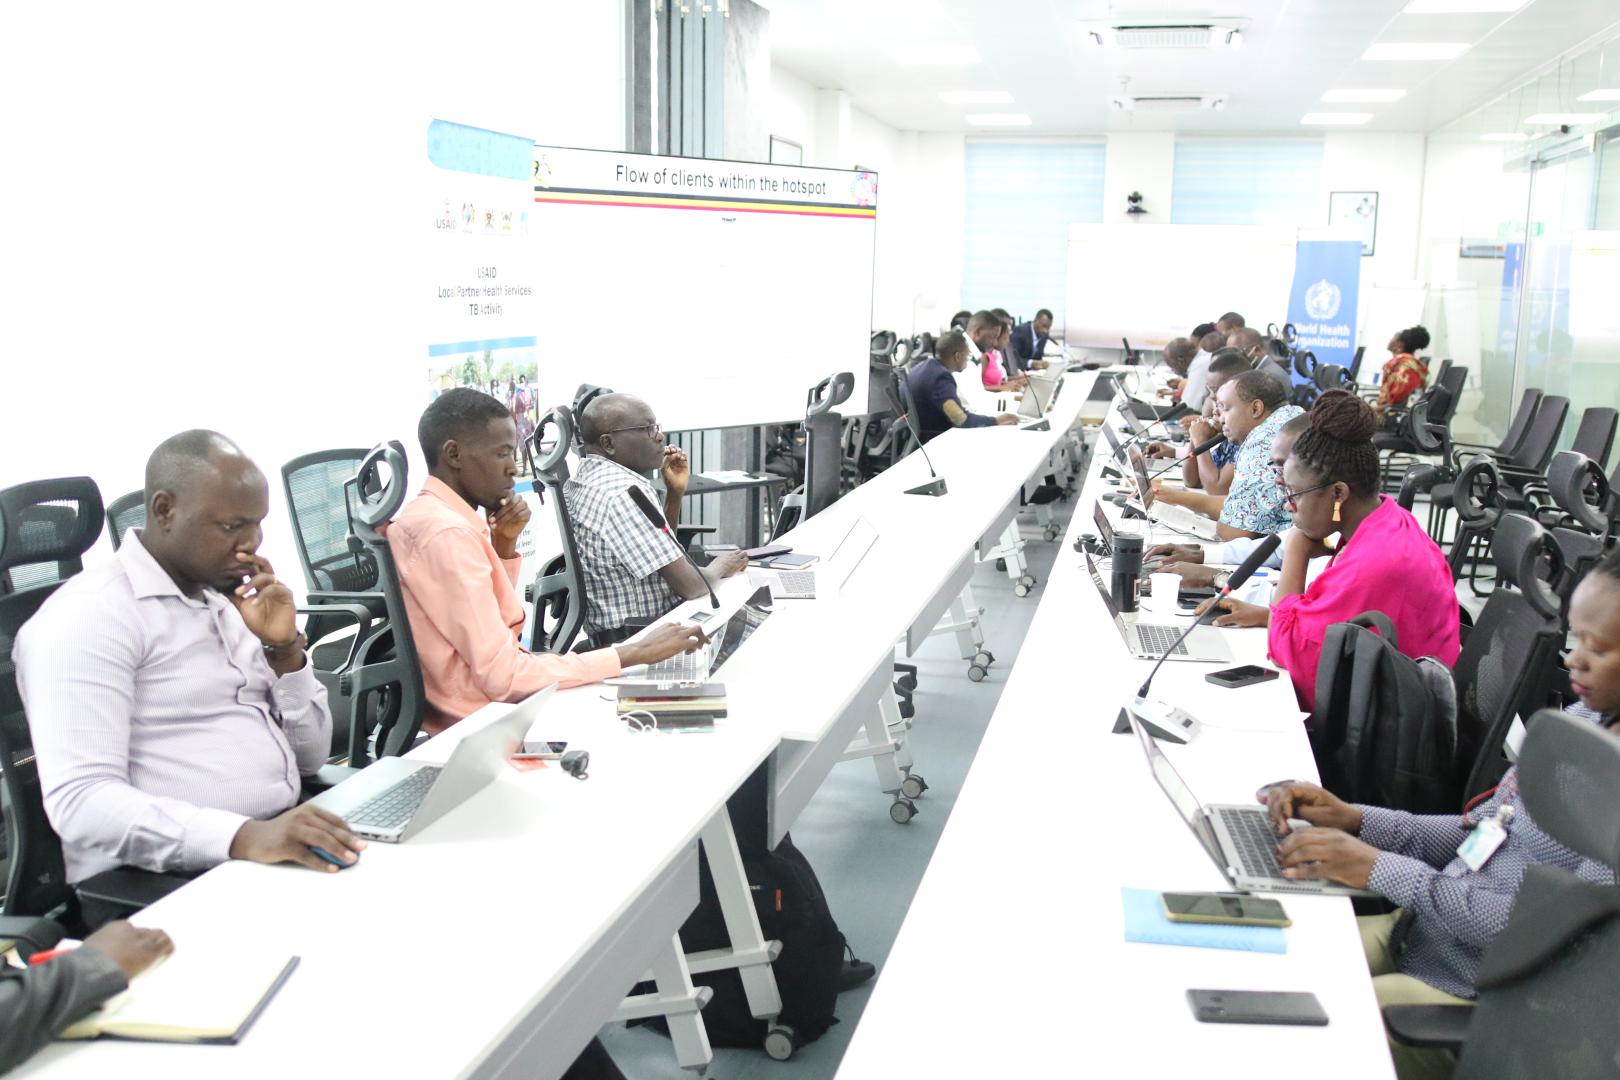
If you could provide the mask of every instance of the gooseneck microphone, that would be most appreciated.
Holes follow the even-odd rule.
[[[1195,458],[1207,453],[1227,441],[1224,435],[1218,435],[1191,448],[1188,457]],[[1179,466],[1183,463],[1181,459],[1176,460],[1150,474],[1149,481],[1153,480]]]
[[[663,514],[659,511],[645,491],[639,486],[631,486],[628,490],[629,497],[655,527],[675,541],[675,539]],[[708,592],[711,602],[711,608],[718,609],[720,604],[709,580],[685,548],[676,541],[676,545],[688,562],[697,573]]]
[[[1197,720],[1182,709],[1162,703],[1150,701],[1148,697],[1152,681],[1166,660],[1194,629],[1217,615],[1221,611],[1218,602],[1212,601],[1203,613],[1191,622],[1171,646],[1162,654],[1137,692],[1134,702],[1124,708],[1113,730],[1117,733],[1127,733],[1129,729],[1128,713],[1144,724],[1152,737],[1184,743],[1197,734],[1199,727]],[[1282,541],[1281,534],[1272,534],[1263,538],[1249,555],[1233,572],[1216,600],[1226,598],[1272,556]]]
[[[942,496],[947,492],[946,482],[934,470],[917,422],[910,409],[897,398],[893,385],[884,385],[884,391],[890,402],[891,406],[898,415],[897,419],[906,424],[913,437],[929,471],[931,479],[928,483],[906,490],[904,494]],[[909,403],[909,393],[904,396]]]

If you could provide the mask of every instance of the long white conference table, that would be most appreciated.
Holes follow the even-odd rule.
[[[757,1016],[772,1016],[780,1004],[726,813],[726,802],[761,765],[768,768],[770,840],[777,841],[857,735],[866,734],[853,756],[874,758],[882,791],[898,799],[901,764],[910,764],[890,685],[896,642],[910,652],[961,599],[973,562],[1000,542],[1014,522],[1025,482],[1044,473],[1078,417],[1092,377],[1075,374],[1044,430],[997,429],[947,432],[928,445],[933,469],[948,480],[946,496],[904,496],[930,476],[930,466],[915,453],[784,537],[799,551],[826,552],[858,514],[875,526],[879,539],[840,592],[810,601],[778,600],[775,613],[720,672],[731,712],[712,734],[685,736],[636,735],[615,719],[612,688],[590,685],[555,694],[530,734],[590,751],[589,780],[576,781],[555,768],[502,773],[498,781],[403,845],[371,844],[357,866],[332,875],[235,861],[216,868],[142,912],[135,921],[169,931],[177,956],[267,952],[301,957],[300,965],[240,1045],[232,1048],[107,1041],[51,1045],[15,1073],[26,1077],[367,1075],[547,1078],[559,1075],[605,1021],[656,1012],[669,1015],[677,1059],[699,1069],[710,1057],[689,972],[737,966]],[[730,955],[684,956],[675,933],[697,902],[698,858],[707,856],[733,937]],[[446,759],[454,744],[512,708],[493,703],[412,752],[426,760]],[[627,1003],[625,993],[644,976],[656,981],[656,997]],[[722,599],[736,601],[751,588],[741,576],[724,583]]]
[[[1217,892],[1231,888],[1153,780],[1135,736],[1110,733],[1120,704],[1130,700],[1151,666],[1128,653],[1073,542],[1092,527],[1093,501],[1107,488],[1097,453],[1041,603],[957,801],[838,1072],[850,1080],[890,1076],[1099,1076],[1242,1078],[1298,1067],[1333,1077],[1386,1078],[1393,1072],[1349,900],[1289,894],[1280,897],[1293,921],[1284,955],[1125,942],[1121,888]],[[1203,676],[1221,665],[1170,661],[1153,682],[1155,695],[1194,711],[1206,727],[1188,746],[1160,744],[1192,790],[1206,803],[1252,801],[1259,786],[1284,778],[1317,778],[1304,727],[1288,677],[1236,690],[1214,687]],[[1311,991],[1331,1018],[1325,1028],[1201,1024],[1194,1020],[1184,995],[1190,988]],[[1264,630],[1222,631],[1241,663],[1265,663]],[[1156,525],[1150,542],[1188,542]]]

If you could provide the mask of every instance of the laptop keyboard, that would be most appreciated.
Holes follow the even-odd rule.
[[[1222,808],[1218,811],[1235,846],[1239,867],[1246,876],[1253,878],[1283,879],[1282,869],[1274,855],[1278,839],[1269,817],[1264,811]]]
[[[363,803],[346,817],[350,824],[384,830],[400,827],[410,820],[441,772],[441,766],[425,766]]]
[[[815,594],[816,576],[813,571],[805,570],[788,570],[779,572],[782,591],[789,594]]]
[[[1134,623],[1140,651],[1163,655],[1169,649],[1171,655],[1187,655],[1186,643],[1177,641],[1184,628],[1165,624],[1154,624]]]
[[[659,682],[700,682],[709,676],[709,650],[700,648],[697,652],[679,654],[648,666],[645,676],[646,681]]]

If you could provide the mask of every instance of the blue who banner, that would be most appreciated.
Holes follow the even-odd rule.
[[[1362,245],[1359,240],[1299,240],[1296,246],[1296,264],[1288,309],[1288,321],[1294,325],[1297,335],[1296,349],[1311,351],[1319,364],[1336,364],[1348,368],[1353,360],[1356,338],[1356,323]],[[1296,371],[1295,381],[1304,381]]]

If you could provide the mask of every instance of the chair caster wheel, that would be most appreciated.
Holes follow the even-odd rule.
[[[900,675],[895,681],[895,685],[907,694],[915,692],[918,684],[917,676],[913,674],[908,673]]]
[[[996,569],[999,571],[1006,571],[1006,562],[1005,558],[998,558],[996,561]]]
[[[1048,525],[1043,531],[1044,538],[1049,542],[1056,540],[1059,534],[1057,527]]]
[[[911,720],[915,715],[915,706],[911,701],[905,700],[901,700],[898,704],[898,711],[903,720]]]
[[[1019,582],[1027,586],[1032,587],[1038,583],[1038,579],[1034,576],[1026,573],[1020,577]]]
[[[1014,586],[1015,595],[1021,598],[1026,597],[1031,591],[1028,585],[1021,582]]]
[[[773,1060],[786,1061],[792,1057],[796,1049],[795,1030],[789,1025],[772,1025],[768,1030],[764,1040],[764,1050]]]
[[[901,792],[906,798],[914,800],[922,797],[929,786],[921,775],[909,775],[902,781]]]
[[[915,816],[917,812],[915,804],[907,798],[901,797],[892,802],[889,815],[895,823],[904,825],[910,822]]]
[[[987,650],[981,649],[972,657],[972,663],[978,666],[988,668],[994,661],[994,655]]]
[[[972,664],[968,670],[968,678],[974,682],[983,682],[987,675],[987,669],[977,664]]]

